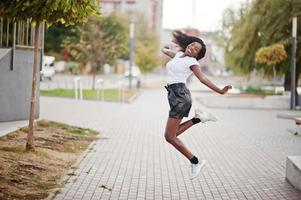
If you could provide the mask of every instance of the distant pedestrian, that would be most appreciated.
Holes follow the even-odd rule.
[[[168,100],[170,109],[165,131],[165,139],[171,144],[188,159],[189,159],[192,165],[191,172],[191,179],[196,177],[206,162],[205,160],[200,160],[186,148],[182,141],[177,137],[192,126],[200,122],[204,123],[210,121],[216,121],[215,117],[209,113],[203,112],[199,109],[195,109],[195,114],[193,118],[185,122],[181,123],[183,117],[188,117],[192,105],[192,101],[190,92],[186,85],[187,78],[193,73],[201,82],[214,91],[221,94],[225,94],[228,90],[232,88],[229,84],[222,89],[219,88],[209,80],[205,76],[201,71],[198,61],[205,56],[206,50],[206,46],[200,38],[189,36],[179,31],[175,31],[173,34],[173,42],[179,46],[179,51],[175,52],[166,45],[161,51],[172,59],[166,64],[167,76],[167,86],[165,86],[168,92]]]

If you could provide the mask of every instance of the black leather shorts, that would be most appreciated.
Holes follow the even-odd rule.
[[[168,90],[168,97],[169,107],[170,105],[169,117],[174,118],[181,119],[184,117],[188,117],[192,104],[191,94],[189,90],[184,83],[176,83],[164,87]]]

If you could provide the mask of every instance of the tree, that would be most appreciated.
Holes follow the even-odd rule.
[[[260,48],[256,53],[255,61],[258,63],[262,64],[271,65],[273,66],[278,64],[287,59],[287,54],[282,44],[274,44],[269,46]]]
[[[264,64],[265,65],[272,66],[273,75],[274,83],[275,85],[276,70],[275,66],[280,63],[287,59],[287,54],[283,45],[279,44],[274,44],[269,46],[260,48],[256,53],[255,59],[256,63]]]
[[[69,38],[64,41],[64,45],[66,46],[74,60],[80,62],[84,64],[90,63],[92,65],[93,81],[93,89],[95,86],[95,76],[97,72],[105,63],[114,64],[117,58],[124,54],[125,51],[127,51],[127,34],[126,30],[118,20],[116,16],[110,16],[106,17],[93,17],[89,18],[88,22],[78,27],[76,31],[79,41],[73,38]]]
[[[136,63],[143,72],[150,72],[160,64],[160,58],[158,54],[159,48],[159,43],[157,38],[155,34],[149,31],[150,32],[144,32],[144,34],[138,35],[135,54],[135,59]]]
[[[48,54],[52,54],[56,56],[61,56],[64,60],[64,55],[63,57],[64,51],[64,46],[62,45],[64,40],[69,37],[76,37],[76,33],[75,31],[78,24],[74,25],[66,26],[63,24],[59,22],[49,27],[45,33],[45,47],[44,45],[45,53]],[[77,40],[79,39],[78,37]]]
[[[150,72],[155,68],[162,63],[162,59],[159,55],[160,50],[160,46],[158,37],[150,28],[143,14],[138,12],[133,13],[126,13],[119,16],[119,20],[126,29],[127,34],[129,31],[130,17],[134,18],[135,24],[135,43],[134,52],[135,62],[143,72]],[[121,57],[125,59],[129,59],[129,54],[127,50]]]
[[[226,62],[234,71],[238,71],[242,73],[249,73],[255,69],[266,75],[271,74],[271,71],[263,65],[255,62],[255,55],[258,49],[262,47],[277,43],[284,45],[286,53],[291,51],[291,44],[290,40],[291,36],[292,16],[298,16],[300,20],[301,13],[301,0],[255,0],[250,3],[244,4],[237,11],[230,9],[227,10],[224,15],[224,25],[225,31],[224,35],[226,39]],[[290,90],[290,54],[288,58],[280,64],[276,66],[277,73],[285,75],[285,81],[284,85],[286,90]],[[301,72],[301,52],[299,48],[297,55],[297,63],[296,80],[298,80]],[[298,37],[298,46],[301,46],[301,33],[299,30]],[[301,24],[301,20],[298,21],[298,28]]]
[[[14,21],[20,20],[24,20],[30,18],[35,22],[34,50],[34,56],[32,82],[32,89],[30,109],[29,123],[29,127],[26,146],[26,150],[34,150],[34,121],[35,111],[36,97],[37,83],[38,73],[37,69],[38,57],[38,52],[40,36],[40,31],[41,23],[45,21],[50,24],[52,24],[60,21],[61,23],[66,24],[73,24],[76,22],[81,22],[85,20],[87,16],[92,15],[97,13],[98,6],[98,2],[95,0],[79,0],[75,1],[65,0],[31,0],[33,1],[25,0],[2,0],[0,3],[0,16],[9,18]]]
[[[136,63],[143,72],[150,72],[156,68],[160,63],[161,62],[161,58],[159,57],[160,47],[159,40],[156,34],[151,29],[148,25],[146,21],[144,16],[142,14],[136,13],[136,26],[137,28],[136,33],[137,33],[135,49],[135,61]]]

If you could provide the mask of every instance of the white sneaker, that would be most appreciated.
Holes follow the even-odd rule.
[[[206,160],[199,160],[199,163],[197,164],[192,164],[191,167],[191,179],[193,179],[198,176],[198,175],[203,167],[205,166],[206,162]]]
[[[204,123],[209,121],[213,121],[216,122],[217,120],[217,118],[212,115],[212,114],[208,112],[204,112],[199,109],[197,109],[195,110],[195,114],[194,118],[199,118],[203,124]]]

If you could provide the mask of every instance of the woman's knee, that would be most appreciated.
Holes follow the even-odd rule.
[[[168,134],[165,134],[165,140],[169,143],[173,143],[176,138],[176,136],[172,136]]]

